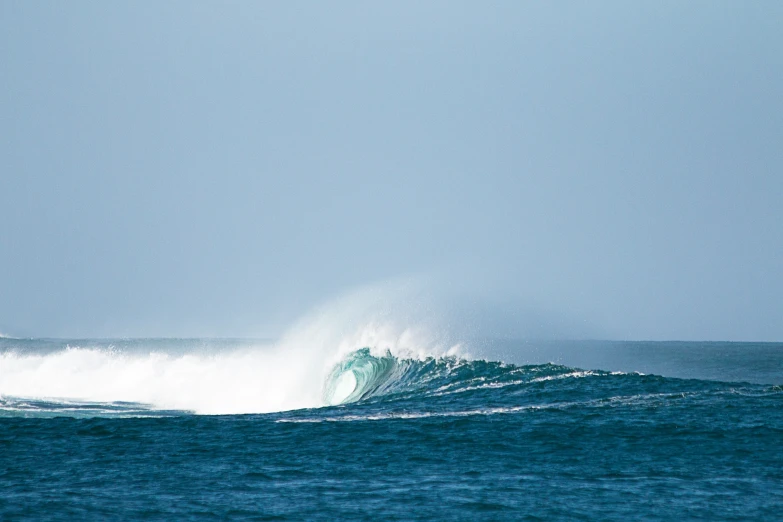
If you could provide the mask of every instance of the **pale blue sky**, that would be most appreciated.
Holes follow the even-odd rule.
[[[19,335],[76,336],[275,336],[292,319],[316,303],[358,285],[408,274],[434,274],[508,305],[504,318],[517,308],[553,310],[612,338],[783,340],[783,2],[629,2],[34,2],[1,0],[0,15],[0,332]]]

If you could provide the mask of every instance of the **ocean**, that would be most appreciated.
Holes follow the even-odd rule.
[[[290,339],[283,342],[219,339],[0,339],[0,520],[777,520],[783,516],[783,343],[647,342],[482,340],[464,345],[416,346],[415,336],[401,335],[392,343],[361,335],[333,350],[312,349]]]

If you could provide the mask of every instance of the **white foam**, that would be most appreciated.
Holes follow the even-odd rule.
[[[462,388],[448,389],[459,385],[459,383],[455,385],[453,384],[442,387],[436,390],[431,394],[434,396],[440,396],[484,389],[495,389],[526,384],[529,381],[521,380],[516,380],[514,381],[498,382],[486,383],[478,385],[468,386]]]
[[[282,423],[311,423],[334,422],[355,422],[389,420],[402,420],[419,419],[435,417],[459,417],[482,416],[516,413],[522,411],[548,408],[553,406],[534,406],[500,407],[458,411],[434,412],[388,412],[365,415],[349,415],[325,417],[291,418],[279,419],[275,422]]]
[[[558,380],[572,378],[586,378],[584,377],[606,375],[602,373],[597,373],[593,371],[587,370],[585,371],[575,371],[567,373],[534,378],[529,382],[542,382],[554,380]]]
[[[422,358],[459,354],[461,347],[436,332],[426,317],[415,318],[389,309],[389,303],[400,299],[376,288],[355,293],[322,307],[296,324],[277,343],[202,353],[170,354],[152,350],[147,353],[124,353],[110,348],[71,347],[49,354],[0,353],[0,395],[30,398],[56,398],[100,402],[122,401],[149,404],[158,409],[191,411],[204,414],[263,413],[324,406],[323,391],[324,382],[332,368],[348,354],[368,346],[373,354],[382,355],[388,351],[399,357]],[[343,388],[349,389],[351,382],[345,382]]]

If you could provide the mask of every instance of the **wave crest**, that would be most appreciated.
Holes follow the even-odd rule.
[[[494,361],[474,360],[453,356],[431,357],[420,359],[396,357],[389,351],[382,355],[374,355],[370,348],[363,348],[350,354],[334,366],[324,383],[323,402],[327,405],[347,404],[374,398],[390,399],[415,395],[440,396],[492,390],[503,388],[533,385],[555,380],[625,375],[619,372],[607,372],[595,370],[585,371],[554,364],[517,366]]]

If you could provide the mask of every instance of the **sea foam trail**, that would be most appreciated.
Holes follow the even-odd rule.
[[[368,309],[366,300],[353,298],[322,308],[296,324],[277,343],[239,346],[232,348],[166,351],[150,340],[150,346],[129,350],[117,349],[108,342],[101,346],[70,346],[45,353],[10,350],[0,354],[0,396],[45,399],[63,399],[109,403],[119,401],[147,404],[157,409],[190,411],[203,414],[263,413],[324,406],[349,397],[357,383],[346,376],[337,397],[333,390],[326,397],[325,386],[335,367],[351,353],[364,347],[379,357],[388,353],[401,358],[420,359],[460,354],[461,345],[447,341],[436,330],[421,323],[413,327],[410,318],[396,319],[387,314],[356,313]]]

